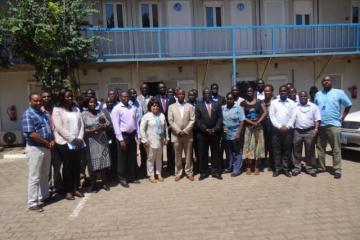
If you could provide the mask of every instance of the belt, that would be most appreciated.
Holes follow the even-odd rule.
[[[296,131],[300,133],[306,133],[310,131],[315,129],[314,125],[313,127],[308,128],[304,129],[295,128]]]
[[[134,131],[129,133],[127,132],[122,132],[122,135],[125,136],[129,136],[136,135],[136,130],[134,130]]]

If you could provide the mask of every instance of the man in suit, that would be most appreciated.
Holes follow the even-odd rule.
[[[211,101],[211,93],[210,89],[206,88],[203,91],[203,101],[197,104],[195,108],[196,120],[196,125],[198,129],[199,153],[200,175],[199,180],[203,180],[209,176],[208,159],[208,154],[209,146],[211,151],[211,172],[212,176],[220,180],[222,179],[221,172],[221,165],[219,153],[219,144],[222,134],[222,113],[221,106],[219,103]]]
[[[193,127],[193,171],[194,175],[198,174],[199,172],[199,155],[198,148],[197,131],[196,122]],[[198,93],[196,89],[191,89],[193,90],[189,90],[188,95],[188,102],[193,108],[195,112],[195,110],[196,104],[198,103],[197,99],[198,97]]]
[[[193,173],[192,154],[192,150],[193,136],[192,132],[195,119],[195,111],[192,105],[185,102],[185,91],[181,89],[178,89],[177,94],[177,102],[169,106],[168,115],[168,119],[171,130],[171,140],[173,144],[175,152],[175,181],[179,181],[183,173],[182,158],[182,152],[185,151],[185,173],[187,177],[190,181],[194,181]]]
[[[216,102],[220,104],[220,106],[225,105],[226,103],[225,97],[222,96],[218,94],[219,87],[217,83],[213,83],[212,85],[211,83],[211,98],[213,102]]]
[[[168,109],[170,104],[174,103],[174,101],[171,101],[167,94],[167,89],[165,83],[162,82],[158,84],[158,95],[154,98],[156,98],[160,105],[160,112],[164,114],[166,119],[167,124],[169,127],[168,116]],[[174,150],[171,141],[169,141],[166,147],[167,151],[167,171],[168,175],[174,175],[175,166],[174,159]],[[170,134],[170,128],[169,130],[169,136]]]

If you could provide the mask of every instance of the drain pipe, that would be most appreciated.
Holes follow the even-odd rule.
[[[260,79],[263,79],[264,75],[266,72],[272,60],[272,58],[269,58],[269,59],[262,74]]]

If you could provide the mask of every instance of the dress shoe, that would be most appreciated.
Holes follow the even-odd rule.
[[[120,180],[119,183],[122,187],[127,188],[129,188],[129,185],[127,181],[125,180]]]
[[[292,176],[296,176],[300,174],[298,171],[293,171],[292,174]]]
[[[65,199],[70,200],[75,200],[75,198],[72,193],[68,192],[70,193],[66,193],[65,198]]]
[[[30,207],[27,209],[33,212],[43,212],[44,211],[42,207],[37,205],[35,206]]]
[[[135,184],[140,184],[140,181],[136,179],[132,179],[128,182]]]
[[[73,195],[77,197],[82,198],[84,197],[84,194],[78,191],[75,191]]]
[[[317,173],[316,172],[312,172],[308,174],[313,177],[317,177]]]
[[[186,177],[191,181],[194,181],[194,176],[192,175],[190,175]]]
[[[284,171],[284,175],[287,177],[291,177],[292,176],[290,172],[288,171]]]
[[[164,178],[160,175],[158,175],[158,181],[160,182],[164,182]]]
[[[341,173],[339,173],[335,172],[334,175],[335,180],[336,179],[340,179],[341,177]]]
[[[174,180],[177,182],[178,181],[181,179],[181,176],[175,176]]]
[[[326,171],[323,169],[317,169],[317,173],[319,174],[320,173],[324,173]]]
[[[242,172],[237,172],[239,173],[231,173],[230,177],[231,176],[232,177],[236,177],[242,174],[240,173]]]
[[[108,185],[107,184],[103,184],[102,188],[106,191],[110,191],[110,189]]]
[[[219,174],[213,174],[212,177],[214,178],[218,178],[216,179],[222,180],[223,179],[221,175]]]
[[[229,169],[225,169],[223,172],[225,174],[233,172]]]
[[[277,171],[273,172],[273,175],[271,176],[276,177],[277,177],[281,174]]]
[[[201,174],[199,178],[199,181],[201,181],[209,177],[208,176],[208,175]]]

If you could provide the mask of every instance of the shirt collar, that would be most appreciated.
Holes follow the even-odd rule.
[[[129,109],[132,107],[131,104],[128,103],[128,106],[125,106],[121,101],[119,104],[120,107],[130,108]]]

